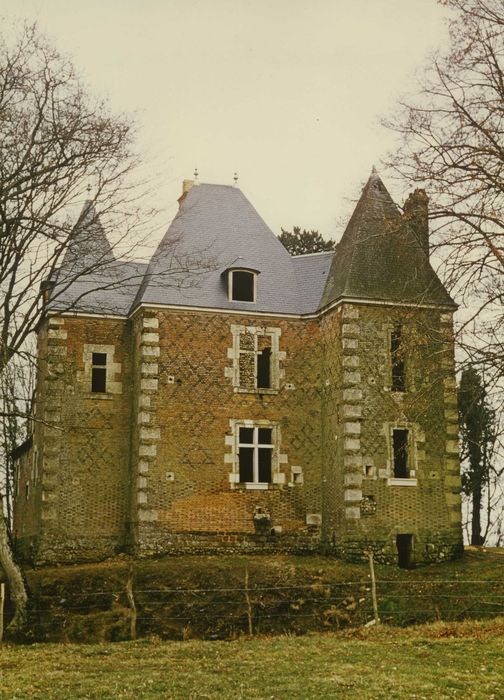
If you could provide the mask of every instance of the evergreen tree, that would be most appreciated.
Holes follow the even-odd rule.
[[[492,458],[496,437],[496,425],[495,412],[489,404],[486,390],[481,377],[472,366],[462,372],[459,390],[459,413],[462,443],[462,449],[461,456],[463,461],[462,484],[464,493],[471,499],[472,506],[471,527],[471,545],[480,545],[484,544],[486,533],[482,535],[481,511],[484,492],[490,487],[490,480],[492,468]]]
[[[278,237],[280,241],[292,256],[334,250],[336,243],[333,239],[325,240],[317,230],[309,230],[303,229],[302,232],[300,227],[294,226],[292,232],[281,228],[282,233]]]

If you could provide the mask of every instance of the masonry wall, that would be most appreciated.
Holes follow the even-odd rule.
[[[318,546],[321,520],[321,423],[320,400],[321,363],[318,322],[196,312],[181,312],[166,310],[141,310],[134,319],[137,375],[134,383],[139,390],[133,453],[136,465],[132,506],[132,527],[138,552],[218,551],[222,549],[307,551]],[[236,460],[233,422],[241,420],[273,422],[278,425],[281,438],[277,447],[279,467],[274,483],[264,490],[251,490],[236,482]],[[279,335],[279,391],[242,393],[233,383],[233,365],[237,361],[232,331],[239,328],[272,329]]]
[[[367,550],[373,550],[380,561],[397,562],[396,537],[399,533],[412,535],[414,561],[430,561],[456,556],[461,547],[460,504],[460,485],[457,438],[458,433],[451,314],[429,309],[414,309],[346,304],[323,320],[323,331],[332,341],[325,344],[326,367],[340,359],[341,384],[332,390],[333,382],[327,387],[331,409],[325,419],[330,428],[324,443],[326,468],[333,476],[325,515],[331,525],[335,551],[346,558],[361,558]],[[390,333],[397,324],[402,324],[406,373],[406,392],[393,391],[391,386]],[[393,479],[392,429],[406,428],[410,435],[411,479]],[[330,421],[334,412],[341,416],[337,428]]]
[[[91,560],[102,558],[124,547],[129,484],[130,395],[129,332],[126,321],[109,319],[64,316],[50,319],[40,335],[37,415],[43,418],[35,432],[34,447],[41,456],[38,488],[40,493],[38,534],[30,543],[30,557],[37,562]],[[91,393],[91,352],[107,352],[107,390],[105,394]],[[21,546],[26,551],[27,543],[22,541]]]

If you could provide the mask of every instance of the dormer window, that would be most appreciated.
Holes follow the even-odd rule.
[[[237,269],[232,269],[228,271],[228,292],[230,301],[235,301],[256,302],[256,281],[257,273],[251,270]]]

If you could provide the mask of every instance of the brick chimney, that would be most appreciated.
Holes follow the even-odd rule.
[[[403,214],[403,218],[409,225],[417,241],[428,257],[429,255],[429,236],[428,213],[428,205],[429,199],[424,189],[415,189],[408,197],[404,204]]]
[[[181,195],[178,199],[179,205],[180,205],[187,195],[187,194],[193,186],[194,184],[194,180],[186,179],[184,179],[183,182],[182,189],[182,193]]]

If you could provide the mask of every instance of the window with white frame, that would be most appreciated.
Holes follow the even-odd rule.
[[[393,474],[394,478],[410,478],[411,461],[409,445],[410,439],[409,430],[405,428],[394,428],[392,431],[392,445],[393,467]]]
[[[268,484],[273,482],[275,428],[271,426],[267,427],[261,426],[250,426],[240,425],[238,429],[238,442],[237,446],[239,483]]]
[[[256,283],[257,273],[254,271],[242,269],[233,269],[228,271],[228,296],[230,301],[235,301],[256,302]]]
[[[107,353],[92,352],[91,382],[91,391],[94,393],[105,393],[107,381],[106,375],[107,371]]]
[[[278,362],[286,355],[279,351],[279,340],[281,332],[279,328],[272,328],[236,326],[232,326],[233,338],[233,344],[232,355],[234,362],[232,373],[234,387],[236,391],[265,393],[278,391],[280,382],[281,373]]]

